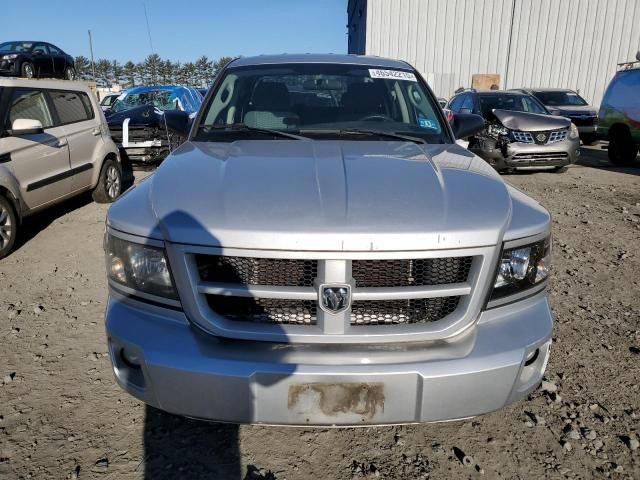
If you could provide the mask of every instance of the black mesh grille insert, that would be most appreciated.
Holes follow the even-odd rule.
[[[207,295],[208,304],[213,311],[229,320],[236,321],[264,323],[289,324],[304,324],[309,325],[316,324],[316,301],[262,298]]]
[[[367,301],[353,302],[350,325],[365,325],[429,323],[443,318],[456,310],[460,297],[459,296],[445,297],[419,299],[399,300]]]
[[[388,260],[353,260],[352,265],[352,275],[356,283],[356,288],[371,287],[396,287],[423,286],[466,282],[472,263],[473,257],[445,257],[443,258]]]
[[[311,260],[280,259],[201,255],[196,255],[196,261],[201,279],[205,281],[251,285],[289,286],[308,287],[312,286],[317,273],[317,261]]]

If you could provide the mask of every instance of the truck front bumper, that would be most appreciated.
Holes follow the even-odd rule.
[[[123,389],[146,403],[172,413],[214,421],[292,425],[342,425],[391,424],[442,421],[470,417],[496,410],[524,397],[540,383],[548,359],[553,323],[546,292],[512,304],[484,311],[476,324],[455,338],[436,342],[375,345],[309,345],[225,340],[200,331],[191,325],[182,313],[128,299],[112,291],[108,302],[106,325],[109,349],[116,380]]]

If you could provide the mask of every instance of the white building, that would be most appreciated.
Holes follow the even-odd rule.
[[[500,74],[500,88],[537,87],[558,87],[576,89],[592,104],[598,106],[608,82],[615,73],[617,64],[634,58],[640,47],[640,0],[348,0],[349,53],[375,55],[406,60],[420,71],[437,95],[449,98],[458,87],[470,87],[472,74]]]

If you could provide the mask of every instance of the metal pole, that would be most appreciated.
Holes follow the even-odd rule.
[[[96,81],[95,72],[94,53],[93,54],[92,39],[91,30],[88,30],[89,41],[90,47],[91,59],[92,75],[94,83]]]
[[[510,57],[512,42],[514,21],[514,17],[516,4],[516,0],[513,0],[512,4],[510,24],[509,33],[508,43],[507,47],[506,58],[505,75],[503,89],[507,89],[507,85],[509,73],[510,61]]]
[[[155,54],[153,46],[151,33],[150,29],[148,16],[147,13],[146,4],[143,2],[144,13],[145,17],[148,34],[152,57],[153,55],[155,59],[154,53]],[[153,72],[153,83],[157,85],[157,64]]]

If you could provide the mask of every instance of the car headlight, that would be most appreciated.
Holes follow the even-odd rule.
[[[503,250],[490,301],[500,299],[523,292],[536,286],[547,279],[550,271],[551,249],[551,238],[547,238],[536,242]]]
[[[571,139],[575,139],[579,138],[579,133],[578,129],[575,124],[571,123],[569,130],[569,138]]]
[[[494,124],[490,124],[488,127],[487,131],[490,135],[497,136],[503,135],[505,136],[509,134],[509,129],[503,126]]]
[[[165,254],[164,249],[131,242],[107,234],[105,240],[105,246],[106,266],[108,277],[115,282],[135,290],[149,294],[170,299],[177,300],[178,296],[174,286],[169,266]]]
[[[6,55],[3,55],[2,58],[4,60],[11,60],[16,58],[19,56],[16,54],[10,54]]]

